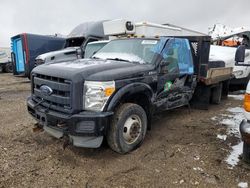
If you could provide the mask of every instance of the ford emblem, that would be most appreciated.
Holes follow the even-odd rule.
[[[41,93],[46,96],[50,96],[53,92],[53,91],[50,87],[46,85],[42,85],[40,88]]]

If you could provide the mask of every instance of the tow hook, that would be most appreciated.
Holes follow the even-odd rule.
[[[243,159],[245,162],[250,163],[250,127],[249,123],[246,123],[246,120],[243,120],[240,125],[240,131],[242,138],[243,144],[244,142],[243,147]]]
[[[39,126],[39,123],[36,123],[33,128],[33,132],[40,133],[38,132],[43,132],[45,130],[43,129]]]

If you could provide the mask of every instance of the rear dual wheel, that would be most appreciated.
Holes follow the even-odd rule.
[[[144,109],[140,106],[136,104],[130,103],[126,103],[118,107],[111,121],[111,124],[107,133],[107,139],[108,143],[112,150],[113,150],[117,152],[123,154],[127,153],[135,149],[141,145],[145,137],[147,128],[147,117],[145,112]]]

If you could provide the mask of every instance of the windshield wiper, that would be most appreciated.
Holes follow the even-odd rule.
[[[114,60],[118,61],[131,62],[131,61],[125,59],[119,58],[108,58],[105,60]]]
[[[142,64],[141,62],[137,61],[132,61],[120,58],[108,58],[105,60],[111,60],[122,61],[132,63],[139,64],[137,63]]]

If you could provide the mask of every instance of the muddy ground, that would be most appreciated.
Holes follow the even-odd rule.
[[[30,93],[30,85],[29,80],[21,77],[14,77],[10,74],[0,74],[0,179],[0,187],[237,187],[240,182],[250,182],[250,167],[240,161],[233,169],[225,160],[232,150],[231,146],[238,143],[240,139],[233,135],[229,135],[226,140],[216,138],[218,134],[225,135],[228,127],[217,121],[210,120],[215,116],[226,113],[225,110],[230,107],[242,107],[242,101],[230,97],[219,105],[212,105],[208,111],[198,110],[191,110],[191,112],[185,107],[160,114],[154,118],[152,130],[147,133],[146,138],[142,146],[138,149],[127,155],[120,155],[109,149],[105,142],[100,149],[91,149],[77,148],[70,146],[63,150],[63,141],[53,138],[44,132],[34,133],[32,129],[35,122],[29,115],[26,110],[26,99]]]

